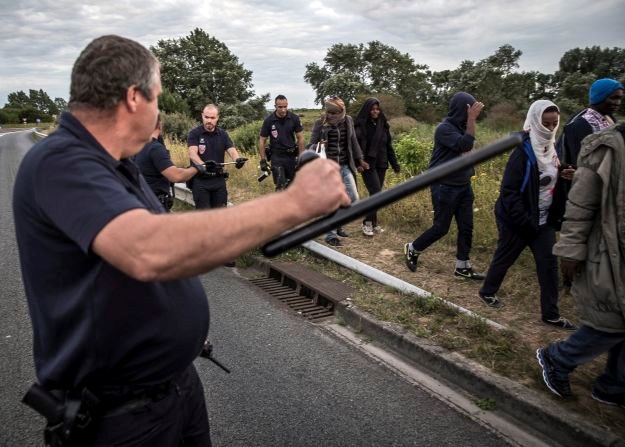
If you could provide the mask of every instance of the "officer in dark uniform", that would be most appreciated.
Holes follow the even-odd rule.
[[[159,114],[157,125],[152,135],[152,141],[144,146],[140,153],[135,158],[135,162],[138,166],[146,180],[149,186],[162,204],[166,211],[169,211],[173,205],[174,198],[171,189],[172,183],[186,182],[199,172],[196,167],[182,168],[175,166],[165,145],[161,135],[161,120]]]
[[[193,179],[192,188],[193,198],[197,209],[226,207],[228,198],[226,184],[227,174],[219,164],[223,163],[225,151],[236,163],[236,169],[244,167],[245,159],[240,157],[227,131],[216,126],[219,119],[219,111],[217,105],[209,104],[204,107],[202,114],[202,124],[190,131],[187,141],[190,159],[203,172]],[[209,162],[207,169],[200,168],[207,162]]]
[[[270,158],[273,180],[277,190],[282,189],[293,179],[298,156],[304,149],[303,129],[298,115],[288,111],[288,101],[284,95],[278,95],[275,99],[275,112],[271,113],[264,121],[260,131],[259,148],[261,171],[267,171],[268,167],[267,162]],[[266,146],[267,137],[269,141],[270,156],[268,156]]]
[[[136,41],[110,35],[95,39],[81,52],[72,69],[69,110],[61,115],[58,129],[34,145],[23,158],[14,182],[13,207],[22,276],[33,330],[34,363],[37,381],[24,400],[47,418],[46,444],[55,446],[132,445],[138,447],[164,446],[207,447],[211,444],[208,418],[202,383],[192,362],[203,350],[209,327],[209,306],[204,288],[198,276],[298,225],[349,204],[337,166],[328,160],[315,160],[304,165],[288,190],[264,196],[236,207],[185,213],[165,213],[132,159],[149,140],[157,121],[161,85],[158,59]]]

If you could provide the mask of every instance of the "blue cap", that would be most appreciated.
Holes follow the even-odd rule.
[[[601,103],[616,90],[620,89],[624,89],[623,85],[619,82],[613,79],[608,78],[604,78],[596,81],[591,85],[589,93],[589,97],[590,105],[600,104]]]

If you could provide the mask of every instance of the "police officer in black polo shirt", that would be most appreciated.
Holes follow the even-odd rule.
[[[267,171],[267,159],[271,158],[271,169],[274,183],[277,190],[282,189],[293,179],[298,155],[304,150],[303,128],[298,115],[288,111],[288,101],[284,95],[278,95],[275,99],[275,112],[269,115],[264,121],[260,131],[259,152],[261,158],[260,165],[262,171]],[[267,157],[266,145],[267,137],[270,142],[269,146],[271,157]]]
[[[132,159],[150,139],[158,117],[158,97],[162,91],[158,59],[139,43],[117,36],[103,36],[90,42],[73,65],[68,112],[62,113],[58,128],[30,149],[21,162],[14,184],[13,209],[23,282],[33,329],[34,363],[37,379],[26,402],[47,418],[46,445],[101,446],[108,445],[208,447],[211,443],[203,386],[192,362],[202,350],[209,328],[209,309],[205,290],[198,276],[300,224],[350,204],[335,162],[315,159],[302,167],[290,188],[233,207],[187,213],[165,213]]]
[[[166,210],[169,211],[173,205],[173,196],[171,192],[171,183],[185,182],[198,173],[198,169],[194,167],[182,168],[175,166],[165,145],[161,135],[161,118],[159,113],[156,127],[152,134],[152,141],[145,145],[141,151],[135,158],[135,162],[138,166],[150,187]]]
[[[219,164],[224,162],[224,152],[228,154],[236,163],[236,168],[240,170],[244,165],[246,160],[240,157],[227,131],[216,126],[219,119],[219,111],[217,105],[209,104],[204,107],[202,114],[202,124],[190,131],[187,141],[190,159],[202,172],[193,179],[192,194],[197,209],[226,207],[228,197],[226,185],[227,173],[217,165],[210,166],[210,161]],[[202,166],[209,161],[209,167],[203,170]]]

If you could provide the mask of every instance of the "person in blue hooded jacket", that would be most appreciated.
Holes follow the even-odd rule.
[[[531,104],[522,132],[523,142],[511,153],[504,172],[499,195],[495,205],[495,214],[499,236],[496,250],[479,294],[483,302],[489,306],[498,308],[503,305],[496,295],[508,270],[525,248],[529,247],[534,256],[540,291],[542,321],[549,325],[573,331],[576,327],[568,320],[560,316],[558,306],[558,268],[556,256],[551,253],[555,242],[555,234],[559,216],[551,210],[558,204],[554,202],[554,191],[557,183],[560,179],[560,165],[554,143],[559,121],[559,108],[550,100],[538,100]]]
[[[434,212],[434,220],[432,226],[411,243],[405,243],[404,248],[405,262],[410,271],[416,271],[419,256],[426,249],[448,233],[452,219],[455,218],[458,229],[455,276],[476,280],[483,280],[484,276],[473,270],[469,256],[472,244],[473,226],[473,205],[474,197],[471,185],[471,178],[474,173],[473,166],[453,173],[431,186],[431,193]],[[435,129],[434,146],[429,169],[467,153],[473,149],[476,127],[476,120],[485,105],[466,92],[459,92],[454,95],[450,102],[448,115]]]

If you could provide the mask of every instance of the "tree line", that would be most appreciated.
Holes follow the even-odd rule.
[[[564,114],[571,114],[587,105],[588,87],[597,78],[608,77],[625,82],[625,49],[593,47],[570,49],[560,58],[558,71],[550,75],[536,71],[518,72],[522,52],[508,44],[502,45],[491,55],[479,61],[465,60],[454,70],[431,71],[427,65],[416,62],[413,57],[379,41],[373,41],[366,44],[335,44],[329,48],[321,64],[314,62],[307,64],[303,78],[315,90],[315,102],[320,105],[324,97],[334,94],[342,97],[349,106],[358,103],[364,96],[385,95],[399,110],[398,114],[405,114],[422,121],[434,122],[446,112],[448,100],[456,91],[468,91],[488,105],[491,112],[515,118],[533,101],[540,98],[550,99],[557,103]],[[269,92],[256,96],[252,88],[252,74],[224,44],[197,27],[186,37],[160,40],[150,49],[160,61],[163,90],[158,106],[167,114],[174,114],[178,121],[196,121],[204,105],[209,101],[220,105],[221,125],[230,129],[264,117],[266,113],[265,105],[270,99]],[[66,108],[67,104],[63,98],[51,99],[43,90],[30,90],[28,94],[22,91],[9,94],[8,102],[0,111],[0,123],[50,118]],[[625,113],[625,102],[619,112]]]
[[[5,106],[0,109],[0,124],[8,123],[35,122],[39,120],[42,122],[49,122],[62,111],[67,108],[67,102],[62,98],[58,97],[52,100],[48,94],[41,89],[38,90],[30,89],[28,93],[21,91],[9,93]]]
[[[541,98],[550,99],[557,103],[564,114],[570,114],[586,106],[589,86],[596,79],[607,77],[625,81],[625,49],[593,47],[570,49],[559,60],[559,70],[552,74],[547,74],[536,71],[516,72],[522,52],[507,44],[501,46],[491,55],[479,61],[465,60],[454,70],[430,71],[427,65],[417,63],[410,55],[378,41],[371,41],[367,45],[337,44],[329,48],[322,65],[312,62],[307,65],[304,78],[315,90],[317,104],[328,94],[340,95],[348,104],[354,101],[360,96],[383,93],[394,95],[404,100],[407,114],[415,118],[429,121],[446,111],[448,102],[452,95],[459,91],[467,91],[489,106],[491,112],[495,106],[517,113],[526,110],[530,103]]]

